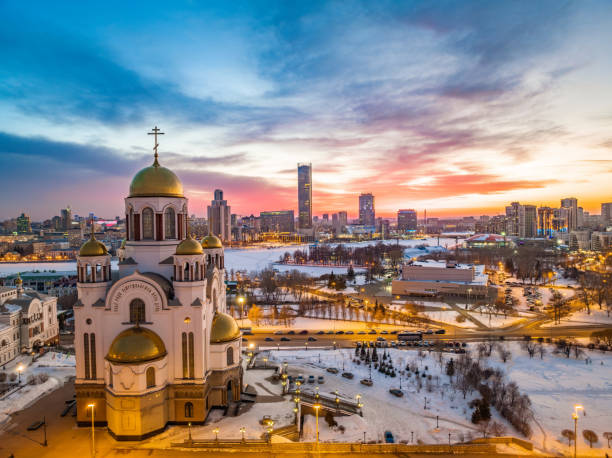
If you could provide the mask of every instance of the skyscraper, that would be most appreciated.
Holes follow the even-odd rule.
[[[209,234],[218,236],[221,240],[226,241],[231,240],[231,217],[230,206],[228,206],[227,201],[223,199],[223,191],[219,189],[214,191],[214,198],[211,202],[211,205],[207,207],[207,213],[209,230]]]
[[[372,193],[362,193],[359,197],[359,224],[367,226],[375,226],[375,210],[374,197]]]
[[[260,212],[260,227],[262,232],[294,232],[294,210],[283,210],[281,211],[268,211]]]
[[[63,230],[67,230],[71,229],[72,223],[72,218],[71,209],[69,205],[67,208],[61,210],[61,229]]]
[[[578,212],[577,199],[573,197],[561,199],[561,208],[566,209],[567,213],[567,227],[568,231],[576,230],[578,227]]]
[[[602,203],[601,206],[601,219],[602,223],[604,226],[609,224],[612,220],[612,203]]]
[[[312,229],[312,167],[310,163],[298,163],[298,224],[300,229]]]
[[[411,208],[406,210],[399,210],[397,214],[397,223],[399,231],[406,231],[408,230],[413,231],[417,231],[417,212]]]
[[[529,238],[535,237],[537,234],[537,210],[535,205],[521,205],[519,208],[519,236]]]
[[[28,233],[32,232],[31,231],[30,217],[24,213],[23,213],[18,217],[17,218],[17,232],[21,234]]]
[[[537,209],[538,215],[538,234],[542,236],[548,236],[552,234],[553,228],[553,224],[554,212],[552,208],[548,207],[540,207]]]

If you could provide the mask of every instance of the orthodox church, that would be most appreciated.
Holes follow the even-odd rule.
[[[224,280],[224,253],[221,241],[211,234],[199,242],[189,234],[187,221],[188,209],[181,182],[171,170],[160,165],[158,159],[157,128],[155,128],[154,163],[134,175],[125,203],[126,239],[119,252],[119,275],[111,271],[111,258],[103,244],[93,236],[81,247],[77,262],[79,300],[74,308],[75,326],[77,422],[81,425],[90,425],[92,412],[96,424],[107,425],[110,433],[118,440],[140,440],[159,433],[169,424],[203,423],[212,407],[225,406],[240,399],[242,388],[242,370],[240,364],[241,333],[236,321],[226,313],[226,298]]]

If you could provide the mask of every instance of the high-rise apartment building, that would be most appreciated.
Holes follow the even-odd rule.
[[[231,208],[223,198],[223,191],[219,189],[214,191],[214,198],[211,203],[207,208],[207,213],[209,234],[218,236],[221,240],[226,241],[231,240]]]
[[[260,228],[261,232],[295,232],[294,219],[294,210],[284,210],[282,211],[265,211],[260,213]]]
[[[359,224],[366,226],[375,226],[375,208],[374,197],[372,193],[362,193],[359,197]]]
[[[601,221],[604,226],[609,225],[612,221],[612,203],[602,203],[601,206]]]
[[[312,164],[300,163],[298,165],[298,224],[300,229],[312,229]]]
[[[72,223],[72,215],[70,205],[66,208],[61,210],[61,229],[66,231],[70,229],[71,229]]]
[[[565,209],[565,215],[567,219],[567,230],[570,231],[576,230],[579,227],[578,222],[578,212],[577,199],[573,197],[561,199],[561,209]]]
[[[519,237],[526,238],[531,238],[536,237],[537,233],[537,211],[535,205],[520,205],[519,210]]]
[[[553,226],[554,212],[551,207],[540,207],[537,209],[538,217],[538,235],[545,237],[551,235],[553,230]]]
[[[519,202],[511,202],[510,206],[506,206],[506,235],[511,236],[519,236],[519,226],[520,206]]]
[[[17,217],[17,232],[21,234],[30,233],[31,233],[31,226],[30,217],[24,213],[21,214],[21,215]]]
[[[399,210],[397,214],[397,221],[398,231],[417,231],[417,212],[412,209],[406,209],[404,210]]]

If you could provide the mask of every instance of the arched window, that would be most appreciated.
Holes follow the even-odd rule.
[[[156,386],[155,378],[155,368],[153,367],[149,367],[146,371],[146,382],[147,388],[151,388]]]
[[[187,402],[186,401],[184,411],[185,409],[185,418],[192,418],[193,416],[193,405],[191,402]]]
[[[154,238],[154,215],[153,210],[149,208],[145,208],[142,212],[142,221],[143,239],[148,239],[150,240]]]
[[[165,224],[165,239],[176,239],[176,223],[175,212],[173,208],[170,207],[166,209],[164,214]]]
[[[113,373],[111,368],[109,371],[109,385],[112,389],[113,385]]]
[[[234,364],[234,356],[233,347],[229,346],[227,350],[227,366],[230,366]]]
[[[189,378],[192,379],[194,378],[194,372],[195,374],[194,365],[194,336],[193,332],[190,332],[189,335]]]
[[[189,274],[189,264],[187,263],[185,263],[183,273],[183,281],[190,281]]]
[[[183,378],[188,378],[189,374],[188,372],[188,368],[187,337],[187,333],[183,331],[182,336],[182,366]]]
[[[95,334],[91,332],[90,336],[90,340],[91,362],[91,379],[95,379],[97,378],[96,367],[96,349]]]
[[[89,339],[89,334],[85,332],[83,341],[84,355],[85,377],[85,379],[90,379],[90,360]]]
[[[141,323],[145,322],[145,306],[144,302],[140,299],[135,299],[130,302],[129,308],[130,316],[130,323]]]

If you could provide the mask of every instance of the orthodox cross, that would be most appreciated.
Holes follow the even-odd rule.
[[[158,161],[158,146],[159,146],[157,138],[158,135],[164,135],[156,125],[152,130],[152,131],[147,134],[150,135],[154,135],[154,158],[155,158],[154,162],[154,166],[159,166]]]

